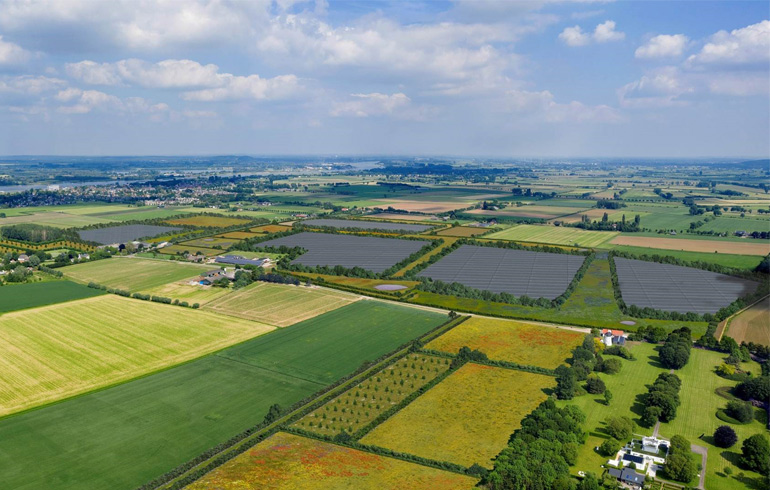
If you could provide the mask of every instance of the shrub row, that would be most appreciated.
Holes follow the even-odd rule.
[[[111,288],[99,284],[94,282],[88,282],[87,287],[104,291],[110,294],[115,294],[120,296],[133,298],[135,299],[185,307],[190,307],[197,310],[200,306],[198,302],[191,305],[186,301],[180,301],[176,299],[146,294],[136,292],[132,293],[126,290]]]

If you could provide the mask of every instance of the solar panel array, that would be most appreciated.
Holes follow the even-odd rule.
[[[620,288],[624,303],[642,308],[648,307],[665,311],[684,313],[691,312],[700,314],[709,313],[716,313],[719,309],[728,305],[740,297],[754,292],[758,286],[756,282],[731,276],[688,267],[622,258],[614,258]]]
[[[121,225],[119,226],[79,231],[78,234],[82,240],[95,242],[103,245],[112,244],[124,244],[138,239],[144,237],[153,237],[165,233],[180,230],[181,228],[175,227],[148,225]]]
[[[585,260],[585,256],[547,253],[468,245],[463,245],[427,268],[417,275],[421,277],[426,277],[448,283],[456,282],[472,288],[499,293],[505,292],[517,296],[525,295],[534,298],[554,299],[564,292]]]
[[[428,230],[433,227],[427,225],[411,224],[358,220],[334,219],[311,219],[302,221],[302,224],[314,226],[337,228],[348,228],[368,230],[384,230],[401,232],[418,233]]]
[[[313,267],[318,266],[341,266],[347,268],[359,267],[377,273],[384,271],[426,246],[429,242],[421,240],[409,240],[320,233],[305,232],[262,242],[261,246],[279,247],[283,245],[289,247],[301,247],[308,250],[291,263]]]

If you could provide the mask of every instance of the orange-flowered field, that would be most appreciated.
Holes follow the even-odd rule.
[[[574,348],[582,342],[584,334],[574,331],[560,328],[544,327],[516,321],[478,317],[473,317],[427,344],[425,348],[454,353],[464,346],[484,352],[490,359],[507,361],[548,368],[554,368],[563,363]]]
[[[291,229],[291,226],[277,225],[264,225],[258,227],[252,228],[250,231],[254,233],[264,234],[267,233],[274,233],[287,231]]]
[[[443,490],[470,489],[477,483],[476,479],[469,477],[298,436],[279,432],[185,488],[192,490],[298,489],[309,490],[343,489],[370,490],[409,489],[414,488]]]

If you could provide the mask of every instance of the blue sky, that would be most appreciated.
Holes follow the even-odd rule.
[[[768,157],[770,150],[770,10],[767,2],[561,1],[506,1],[472,0],[418,2],[253,0],[249,1],[47,0],[0,0],[0,154],[420,154],[513,157],[627,156],[699,157],[703,156]]]

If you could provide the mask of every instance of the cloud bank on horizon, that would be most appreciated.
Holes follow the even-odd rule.
[[[241,1],[206,0],[166,1],[138,0],[0,0],[0,154],[185,154],[208,153],[290,154],[421,154],[505,156],[769,156],[770,152],[770,26],[765,2],[707,2],[709,8],[699,9],[696,2],[528,1],[478,0],[387,2],[263,0]]]

